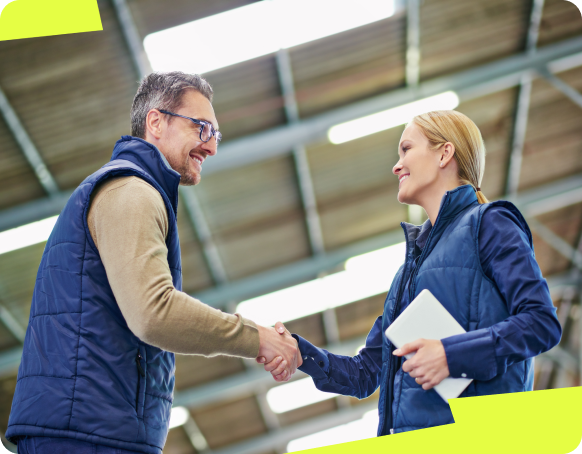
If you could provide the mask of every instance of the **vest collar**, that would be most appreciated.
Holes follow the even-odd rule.
[[[121,159],[129,161],[143,168],[160,186],[166,194],[171,203],[175,213],[177,213],[178,197],[178,191],[180,179],[180,174],[172,169],[164,155],[152,144],[140,138],[129,136],[123,136],[115,144],[111,160]]]
[[[448,220],[455,218],[459,213],[468,207],[479,203],[474,188],[470,185],[463,185],[445,193],[442,199],[435,224],[438,224],[439,231],[448,224]],[[429,228],[430,220],[427,220],[423,225],[418,226],[404,222],[400,224],[406,232],[409,239],[414,242],[420,234],[422,230]]]

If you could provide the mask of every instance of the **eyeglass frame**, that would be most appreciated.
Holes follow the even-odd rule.
[[[195,124],[203,127],[200,128],[200,132],[199,136],[201,141],[205,143],[209,142],[212,137],[214,137],[217,145],[219,144],[222,139],[222,135],[220,131],[215,130],[212,124],[208,121],[195,119],[190,117],[178,114],[162,109],[157,109],[159,112],[173,116],[179,117],[187,119],[191,121]],[[202,135],[204,125],[209,125],[211,129],[211,135],[207,140],[203,140]]]

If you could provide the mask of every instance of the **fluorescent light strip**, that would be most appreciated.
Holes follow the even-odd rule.
[[[275,387],[269,390],[266,395],[267,401],[273,412],[279,414],[336,397],[338,394],[319,391],[313,383],[312,379],[308,377]]]
[[[450,110],[456,108],[459,103],[459,99],[456,93],[452,91],[448,91],[434,96],[416,101],[394,108],[334,126],[329,130],[328,135],[329,140],[336,145],[408,123],[414,116],[431,111],[438,110]]]
[[[370,438],[376,437],[379,422],[378,411],[374,410],[364,414],[361,419],[300,438],[290,441],[287,447],[287,452],[292,452],[299,451],[343,443]]]
[[[405,252],[405,243],[395,245],[349,259],[346,263],[346,270],[341,272],[238,303],[236,311],[242,315],[253,320],[257,323],[267,326],[274,325],[277,321],[286,322],[347,304],[388,291],[395,275],[404,260]]]
[[[359,0],[355,5],[353,1],[343,0],[265,0],[148,35],[144,40],[144,46],[152,67],[156,71],[171,71],[178,70],[190,73],[204,73],[275,52],[282,48],[292,47],[384,19],[393,15],[395,11],[394,0]]]
[[[2,254],[29,246],[47,241],[58,218],[58,216],[55,216],[25,225],[9,230],[0,233],[0,254]]]

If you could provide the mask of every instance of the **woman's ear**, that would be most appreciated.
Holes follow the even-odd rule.
[[[449,162],[453,159],[455,152],[455,148],[453,144],[449,142],[446,142],[442,148],[440,162],[440,167],[442,168],[446,167]]]

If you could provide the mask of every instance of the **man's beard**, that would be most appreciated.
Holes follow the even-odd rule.
[[[190,171],[190,158],[188,154],[185,162],[177,162],[177,160],[172,159],[168,159],[168,161],[173,170],[174,170],[180,174],[180,185],[186,186],[190,186],[198,184],[200,180],[200,175],[194,174]]]

